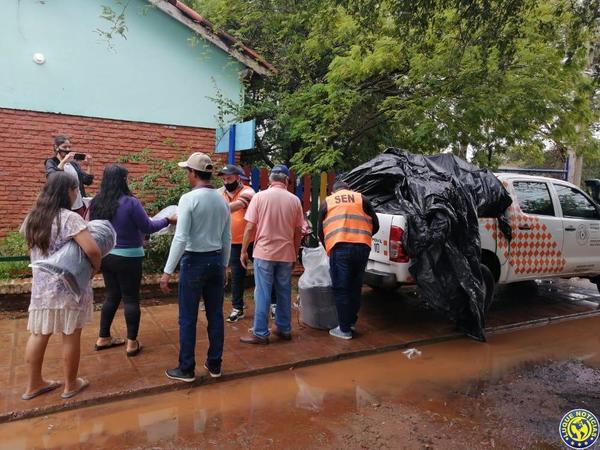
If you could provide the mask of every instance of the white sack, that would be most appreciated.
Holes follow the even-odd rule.
[[[177,205],[169,205],[154,216],[153,215],[152,220],[167,218],[172,216],[177,215],[178,209]],[[152,234],[152,236],[167,234],[174,234],[175,232],[176,225],[170,224],[168,226]]]
[[[73,239],[62,247],[55,253],[47,259],[34,262],[30,266],[48,273],[57,274],[65,281],[65,285],[75,296],[80,297],[90,282],[91,275],[93,270],[89,260],[79,245]],[[114,247],[116,243],[116,233],[110,222],[106,220],[94,220],[87,223],[88,230],[100,248],[102,257],[106,256]]]
[[[302,264],[304,268],[304,272],[299,279],[298,286],[301,289],[316,287],[326,287],[332,285],[329,269],[329,259],[323,246],[320,243],[319,246],[315,248],[304,247],[302,251]]]

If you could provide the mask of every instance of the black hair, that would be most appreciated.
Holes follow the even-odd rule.
[[[203,181],[210,181],[212,177],[212,172],[207,172],[195,170],[188,167],[188,171],[193,172],[197,178],[198,178]]]
[[[349,189],[349,184],[343,181],[339,180],[337,181],[335,181],[333,185],[333,190],[334,192],[341,189]]]
[[[93,220],[97,219],[112,220],[114,214],[118,206],[119,198],[124,195],[132,195],[127,183],[128,169],[116,164],[105,167],[100,188],[100,192],[92,199],[90,206],[90,219]]]
[[[55,136],[54,137],[54,148],[56,149],[65,142],[71,139],[68,136],[64,135],[57,135]]]

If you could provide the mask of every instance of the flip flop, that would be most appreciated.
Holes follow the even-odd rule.
[[[137,346],[137,348],[133,350],[129,351],[126,352],[127,357],[133,357],[139,354],[143,347],[144,346],[140,345],[139,341],[136,340]]]
[[[25,394],[25,393],[21,395],[22,400],[30,400],[38,396],[49,392],[63,385],[61,384],[63,383],[56,381],[51,381],[50,383],[34,392],[30,394]]]
[[[95,344],[95,350],[98,351],[105,350],[114,347],[123,345],[126,343],[125,339],[121,338],[112,338],[111,342],[109,344],[101,345]]]
[[[73,397],[82,391],[89,386],[89,382],[87,379],[83,378],[77,378],[78,386],[78,388],[72,391],[67,392],[63,392],[60,397],[63,399],[68,399]]]

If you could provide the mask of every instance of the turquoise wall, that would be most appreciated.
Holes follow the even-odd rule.
[[[142,0],[130,0],[126,16],[127,40],[117,35],[112,40],[113,50],[93,31],[99,28],[107,30],[111,24],[100,17],[102,4],[109,5],[118,12],[122,7],[110,0],[8,0],[3,3],[0,19],[0,107],[147,122],[213,128],[217,126],[217,105],[208,97],[214,97],[219,89],[226,98],[239,101],[242,88],[240,73],[244,66],[219,49],[202,41],[195,46],[190,45],[191,30],[157,9],[143,11],[148,4]],[[38,52],[45,56],[46,62],[40,66],[33,61],[33,54]]]

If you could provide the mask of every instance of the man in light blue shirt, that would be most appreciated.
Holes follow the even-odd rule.
[[[179,298],[179,315],[180,341],[179,364],[177,368],[167,370],[166,374],[168,378],[189,382],[195,381],[195,352],[197,317],[200,299],[204,300],[208,325],[207,329],[209,344],[206,362],[204,366],[212,377],[220,377],[224,338],[224,328],[223,309],[225,269],[229,262],[231,242],[230,217],[229,207],[221,196],[210,183],[213,167],[211,160],[206,154],[198,152],[192,154],[187,161],[178,163],[180,167],[187,169],[188,179],[192,190],[181,197],[178,206],[178,222],[160,285],[163,293],[169,293],[168,282],[180,259]]]

